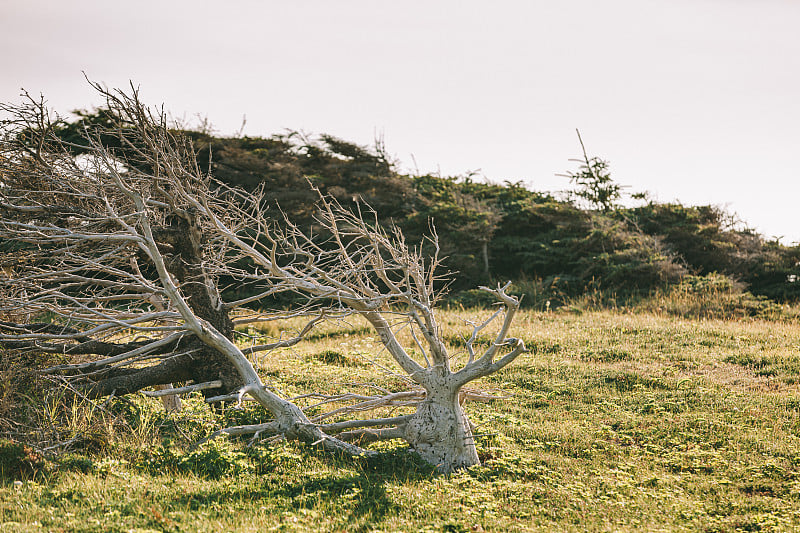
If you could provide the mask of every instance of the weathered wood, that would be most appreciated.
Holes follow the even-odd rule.
[[[221,379],[209,382],[201,383],[182,387],[174,388],[170,385],[160,385],[155,387],[156,391],[141,391],[145,396],[162,398],[171,395],[176,395],[199,391],[211,388],[218,388],[223,385]]]

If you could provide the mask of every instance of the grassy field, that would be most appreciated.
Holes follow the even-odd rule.
[[[307,446],[284,442],[247,446],[247,440],[218,439],[193,450],[188,446],[226,423],[260,421],[265,415],[252,405],[213,415],[198,397],[187,398],[183,412],[167,416],[155,401],[137,397],[93,409],[87,405],[50,405],[50,412],[65,437],[75,437],[75,452],[24,476],[5,476],[0,487],[0,531],[567,531],[791,531],[800,529],[800,330],[797,324],[754,320],[706,321],[606,311],[577,314],[528,312],[520,314],[513,335],[522,337],[532,350],[507,369],[476,386],[510,398],[466,405],[471,418],[478,426],[478,445],[484,465],[450,476],[436,475],[398,442],[382,443],[380,457],[363,461],[326,456]],[[344,331],[323,330],[302,344],[259,360],[259,370],[274,387],[291,396],[318,389],[330,392],[359,387],[351,383],[373,383],[395,390],[402,384],[365,362],[378,351],[366,328],[355,322]],[[456,349],[469,312],[445,312],[440,319],[452,332],[451,341]]]

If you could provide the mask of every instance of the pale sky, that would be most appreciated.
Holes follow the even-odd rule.
[[[569,187],[566,179],[554,175],[577,167],[567,160],[581,154],[574,129],[579,127],[590,154],[609,160],[614,178],[634,191],[650,191],[657,200],[725,206],[766,236],[782,236],[784,244],[800,240],[797,217],[800,187],[800,0],[530,0],[526,1],[236,0],[174,0],[123,2],[92,0],[0,0],[0,100],[17,101],[20,88],[45,95],[59,113],[100,104],[81,74],[113,87],[138,84],[147,103],[162,105],[179,117],[206,116],[221,134],[235,134],[246,115],[245,135],[264,136],[292,129],[331,134],[365,145],[381,134],[404,170],[454,175],[477,171],[491,181],[522,181],[535,190],[558,191]]]

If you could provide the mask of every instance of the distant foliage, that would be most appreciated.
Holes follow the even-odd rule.
[[[644,206],[623,211],[617,215],[631,221],[643,233],[656,237],[695,274],[703,275],[716,272],[724,274],[744,284],[751,293],[779,301],[800,301],[800,284],[791,281],[800,273],[800,246],[785,246],[776,241],[767,241],[760,235],[740,224],[735,217],[716,206],[687,206],[677,203],[650,203]]]
[[[621,199],[623,187],[612,179],[609,162],[598,157],[588,157],[584,148],[584,158],[570,160],[581,164],[576,172],[569,172],[565,175],[576,188],[570,192],[574,196],[586,202],[590,208],[597,209],[607,213],[617,207],[617,203]]]
[[[250,190],[263,186],[275,209],[275,223],[282,223],[281,210],[298,224],[312,226],[316,198],[305,184],[306,178],[348,208],[360,209],[385,227],[400,226],[411,245],[427,246],[424,236],[435,226],[447,267],[455,273],[450,292],[456,293],[501,279],[537,280],[523,305],[538,307],[550,300],[552,307],[590,291],[601,291],[616,298],[638,297],[679,283],[687,274],[703,276],[715,272],[742,283],[752,295],[779,301],[800,301],[800,247],[767,240],[739,223],[736,218],[717,206],[685,206],[679,203],[650,203],[636,208],[619,207],[623,187],[613,181],[608,161],[588,156],[581,140],[583,154],[577,170],[566,175],[575,187],[571,194],[580,202],[563,201],[549,194],[530,190],[520,182],[484,183],[471,175],[459,177],[415,176],[401,174],[381,141],[368,148],[328,135],[312,137],[296,132],[268,137],[215,137],[206,129],[188,132],[195,144],[199,163],[221,181]],[[74,138],[78,129],[108,122],[107,110],[81,111],[76,120],[60,124],[64,138]],[[456,303],[472,303],[470,293],[455,297]],[[233,285],[234,290],[245,292],[258,289]]]

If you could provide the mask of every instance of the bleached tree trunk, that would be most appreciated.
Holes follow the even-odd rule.
[[[450,369],[450,358],[432,307],[436,301],[434,271],[439,259],[434,253],[428,263],[419,250],[408,249],[398,231],[392,239],[379,228],[366,224],[362,217],[346,211],[332,200],[322,197],[318,224],[330,234],[327,247],[321,247],[288,221],[286,231],[263,235],[268,244],[252,239],[245,241],[209,213],[220,234],[256,264],[277,284],[315,299],[334,299],[342,305],[362,315],[373,327],[386,350],[409,377],[425,390],[425,398],[419,404],[415,413],[393,428],[349,432],[348,437],[367,436],[371,439],[403,437],[419,455],[445,473],[480,463],[469,422],[459,402],[459,394],[466,383],[500,370],[526,350],[522,341],[507,335],[520,302],[505,292],[509,285],[486,290],[496,295],[502,307],[487,320],[474,326],[472,336],[465,342],[469,360],[456,373]],[[503,314],[503,320],[494,341],[479,358],[475,356],[474,345],[479,333]],[[423,359],[424,366],[409,355],[409,351],[398,341],[397,331],[408,328]],[[276,260],[280,250],[283,257],[296,257],[301,259],[281,267]],[[509,347],[509,352],[497,359],[499,350]],[[371,425],[371,420],[364,420],[364,426]]]
[[[447,472],[480,464],[469,421],[459,401],[459,392],[451,384],[441,383],[426,390],[426,398],[418,406],[416,412],[405,425],[404,438],[423,459]]]

